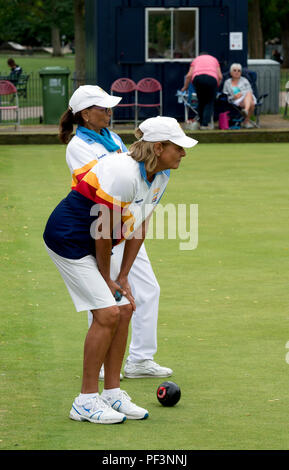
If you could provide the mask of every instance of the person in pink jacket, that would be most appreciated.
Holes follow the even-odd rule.
[[[191,82],[196,90],[198,101],[198,109],[200,120],[200,129],[208,129],[213,127],[212,122],[214,107],[214,102],[217,90],[222,78],[222,74],[219,62],[215,57],[203,52],[191,62],[189,71],[186,76],[184,85],[181,91],[187,90]]]

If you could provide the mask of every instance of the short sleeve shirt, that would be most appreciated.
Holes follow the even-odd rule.
[[[208,55],[200,55],[194,59],[191,65],[191,68],[193,65],[193,69],[192,82],[195,77],[195,76],[204,74],[207,75],[214,77],[217,81],[218,82],[219,81],[218,72],[219,63],[217,59],[215,57]]]
[[[149,215],[160,200],[169,180],[169,171],[162,171],[154,175],[152,182],[147,180],[144,164],[137,162],[127,153],[112,153],[97,162],[72,189],[68,195],[55,209],[48,220],[44,234],[44,239],[49,248],[61,256],[73,259],[77,259],[90,254],[95,255],[95,244],[93,236],[93,224],[97,219],[103,205],[112,210],[116,222],[113,237],[113,245],[119,244],[132,235]]]
[[[117,155],[117,152],[110,152],[101,144],[94,141],[88,136],[77,129],[77,134],[73,137],[67,146],[66,153],[66,161],[72,176],[72,180],[71,187],[74,187],[91,168],[95,165],[97,161],[111,154]],[[110,134],[115,143],[118,145],[121,152],[127,152],[127,149],[122,140],[116,133],[110,131]]]

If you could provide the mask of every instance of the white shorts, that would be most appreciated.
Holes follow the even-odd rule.
[[[92,310],[109,307],[115,305],[120,306],[130,304],[129,300],[123,296],[121,300],[117,302],[114,298],[111,291],[99,271],[97,265],[96,260],[91,254],[80,259],[70,259],[62,257],[54,252],[45,243],[45,246],[49,255],[57,267],[65,283],[77,311]],[[112,255],[111,260],[111,279],[115,280],[119,274],[120,268],[120,261]]]

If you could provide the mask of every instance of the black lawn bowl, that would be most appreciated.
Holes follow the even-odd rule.
[[[181,392],[179,386],[175,383],[170,381],[166,381],[159,385],[159,386],[157,390],[157,398],[160,403],[164,406],[169,407],[173,406],[179,401],[181,396]]]

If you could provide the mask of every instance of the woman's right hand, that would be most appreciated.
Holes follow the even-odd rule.
[[[130,289],[128,290],[124,288],[122,288],[122,286],[116,282],[112,280],[108,280],[110,281],[107,281],[108,286],[110,289],[115,299],[117,300],[116,297],[116,292],[120,293],[121,295],[127,297],[133,308],[134,311],[135,309],[135,304],[134,299],[130,291]]]

